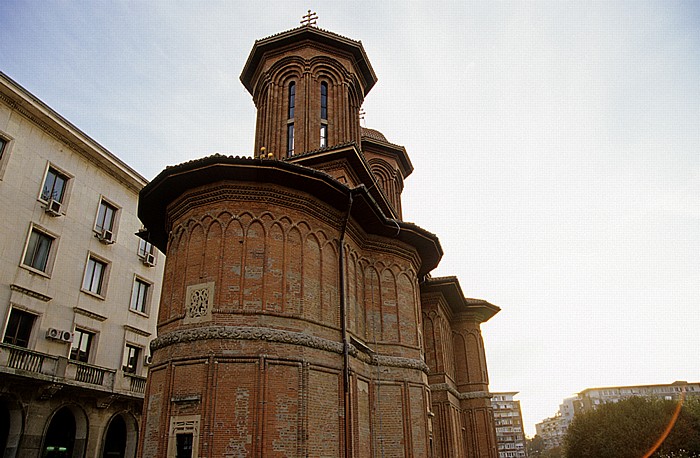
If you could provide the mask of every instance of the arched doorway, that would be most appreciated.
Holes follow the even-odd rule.
[[[41,458],[68,458],[72,457],[75,443],[76,429],[76,423],[74,415],[68,407],[63,407],[55,413],[49,425],[44,441]]]
[[[126,438],[126,425],[121,415],[116,415],[110,422],[105,437],[103,454],[103,458],[125,458]]]
[[[102,452],[102,458],[134,458],[136,454],[138,435],[138,425],[136,419],[129,412],[123,412],[114,416],[109,422],[104,434]]]
[[[24,425],[24,415],[21,407],[17,400],[9,397],[0,397],[0,455],[4,458],[14,458],[17,454],[19,443],[21,438]]]

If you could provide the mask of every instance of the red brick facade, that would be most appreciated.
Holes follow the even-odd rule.
[[[357,111],[376,79],[360,43],[311,27],[303,27],[256,42],[241,77],[259,109],[256,136],[257,159],[212,156],[166,169],[142,191],[139,212],[152,242],[167,254],[158,325],[158,337],[152,344],[153,361],[149,373],[139,451],[143,457],[173,457],[178,449],[192,448],[192,457],[365,457],[496,456],[484,358],[478,323],[491,315],[457,312],[447,317],[448,334],[432,332],[424,343],[423,320],[462,304],[443,303],[421,285],[432,285],[428,275],[443,255],[436,236],[400,219],[402,181],[413,170],[404,148],[390,143],[378,132],[360,129]],[[435,431],[446,438],[441,409],[447,405],[454,409],[460,427],[450,439],[434,442]],[[321,83],[327,84],[327,112],[320,118]],[[451,361],[452,373],[439,378],[437,362]],[[287,155],[286,134],[294,122],[294,149]],[[294,82],[294,115],[291,119],[289,85]],[[321,125],[326,125],[327,144],[320,148]]]

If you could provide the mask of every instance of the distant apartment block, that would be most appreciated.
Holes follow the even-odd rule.
[[[491,401],[493,410],[498,448],[499,458],[518,458],[527,457],[525,438],[523,428],[522,414],[519,400],[513,399],[519,392],[502,392],[498,393],[492,393]]]
[[[569,426],[576,414],[595,409],[601,405],[618,402],[625,399],[636,396],[669,400],[678,400],[684,392],[686,396],[700,396],[700,383],[690,383],[678,381],[670,384],[606,387],[585,389],[576,396],[564,400],[555,416],[546,419],[536,425],[536,434],[544,440],[546,448],[551,448],[562,445]]]
[[[135,456],[150,354],[148,345],[154,337],[164,259],[153,247],[135,235],[141,226],[136,214],[138,192],[148,181],[4,74],[0,73],[0,286],[0,446],[4,457]]]

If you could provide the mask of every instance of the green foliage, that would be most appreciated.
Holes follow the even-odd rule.
[[[577,415],[569,427],[565,441],[566,458],[640,458],[646,455],[663,434],[672,419],[678,402],[634,397],[614,404],[605,404],[592,411]],[[700,400],[692,399],[685,402],[674,426],[661,446],[653,456],[657,458],[683,458],[700,456]]]

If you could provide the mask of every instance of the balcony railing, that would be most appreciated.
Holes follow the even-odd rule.
[[[92,386],[96,389],[111,392],[130,392],[133,396],[142,397],[145,392],[146,378],[132,374],[128,374],[115,370],[47,354],[8,344],[0,343],[0,371],[13,372],[17,375],[38,378],[44,378],[53,382],[64,383],[76,385],[85,384]]]

